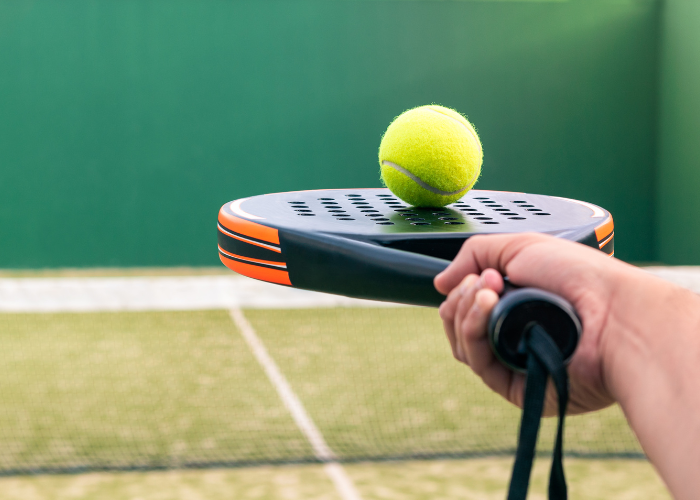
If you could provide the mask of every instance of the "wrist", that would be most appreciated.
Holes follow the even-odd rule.
[[[616,277],[624,285],[611,303],[602,352],[603,379],[609,392],[619,403],[645,452],[675,494],[683,490],[683,478],[694,477],[687,465],[700,462],[700,424],[696,417],[700,412],[700,392],[697,387],[700,376],[700,297],[689,291],[635,269],[623,269],[625,275]]]
[[[678,337],[694,324],[700,324],[700,299],[692,293],[633,268],[618,269],[612,280],[619,284],[610,298],[607,322],[601,336],[601,354],[603,374],[607,389],[622,405],[639,390],[643,390],[644,380],[661,364],[666,364],[664,358],[669,354],[668,350],[683,346]]]
[[[605,328],[602,357],[604,374],[608,390],[622,404],[638,390],[644,390],[644,382],[654,371],[673,372],[681,368],[677,364],[683,360],[683,353],[700,346],[700,297],[687,290],[633,268],[621,269],[620,276],[615,276],[615,282],[625,284],[617,288],[610,304],[609,318]]]

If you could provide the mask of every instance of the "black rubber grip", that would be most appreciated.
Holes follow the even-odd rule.
[[[563,355],[565,363],[569,362],[577,347],[582,331],[581,321],[572,305],[560,296],[537,288],[517,288],[507,284],[501,298],[492,311],[488,326],[488,338],[494,353],[505,365],[516,371],[525,372],[527,367],[527,353],[524,343],[524,334],[535,325],[539,325],[553,340]]]

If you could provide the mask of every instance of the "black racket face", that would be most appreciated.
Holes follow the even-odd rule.
[[[584,202],[542,195],[493,191],[471,190],[461,200],[442,208],[415,208],[404,203],[386,189],[353,189],[288,192],[264,195],[233,201],[224,205],[219,214],[219,251],[222,262],[233,270],[247,276],[286,285],[353,296],[394,300],[367,290],[382,287],[377,281],[384,270],[405,258],[404,266],[420,267],[420,261],[427,264],[426,274],[438,273],[436,259],[452,260],[465,240],[474,234],[531,232],[545,233],[580,242],[613,254],[613,224],[611,215],[602,208]],[[365,270],[378,276],[364,281],[357,276]],[[327,283],[340,278],[350,282],[347,287]],[[396,280],[398,269],[383,278]],[[425,258],[421,261],[412,260],[407,254]],[[405,279],[409,279],[410,271],[406,270]]]
[[[259,196],[233,202],[227,207],[233,213],[254,215],[263,224],[282,228],[308,230],[351,235],[415,235],[439,233],[461,233],[560,232],[596,224],[607,215],[605,211],[591,204],[549,196],[519,193],[471,190],[459,201],[439,209],[417,208],[406,204],[385,189],[359,189],[355,190],[328,190],[279,193]]]

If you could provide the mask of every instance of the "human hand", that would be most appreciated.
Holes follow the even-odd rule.
[[[504,285],[502,275],[508,275],[513,283],[519,286],[533,286],[557,293],[571,302],[581,317],[584,329],[580,344],[568,368],[571,386],[568,413],[577,414],[604,408],[616,401],[603,380],[603,347],[607,333],[606,322],[611,301],[617,290],[613,261],[604,254],[579,244],[539,234],[476,236],[469,239],[451,265],[435,279],[436,289],[449,296],[440,308],[440,315],[455,358],[468,365],[493,390],[515,405],[522,407],[524,392],[525,375],[510,370],[496,358],[490,347],[486,330],[490,313],[497,302]],[[556,390],[548,386],[544,415],[556,415]]]
[[[450,266],[434,279],[437,290],[449,296],[439,309],[455,357],[471,367],[488,386],[512,403],[523,407],[525,376],[510,371],[495,358],[487,341],[486,324],[503,286],[502,275],[507,275],[515,285],[537,287],[560,295],[573,305],[582,321],[583,330],[579,345],[568,367],[570,386],[569,415],[602,409],[616,401],[620,404],[644,451],[664,479],[675,498],[686,500],[700,498],[700,477],[696,471],[700,458],[700,394],[697,382],[700,378],[700,299],[690,291],[671,284],[586,246],[542,234],[477,235],[468,240]],[[556,392],[549,384],[543,415],[556,415]]]

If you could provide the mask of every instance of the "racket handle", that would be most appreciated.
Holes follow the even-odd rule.
[[[488,325],[488,337],[493,351],[503,364],[516,371],[526,372],[527,357],[523,338],[532,326],[539,325],[556,343],[563,355],[565,363],[569,362],[575,351],[582,332],[582,324],[573,306],[560,296],[537,288],[517,288],[506,281],[506,285],[499,301],[492,311]]]

